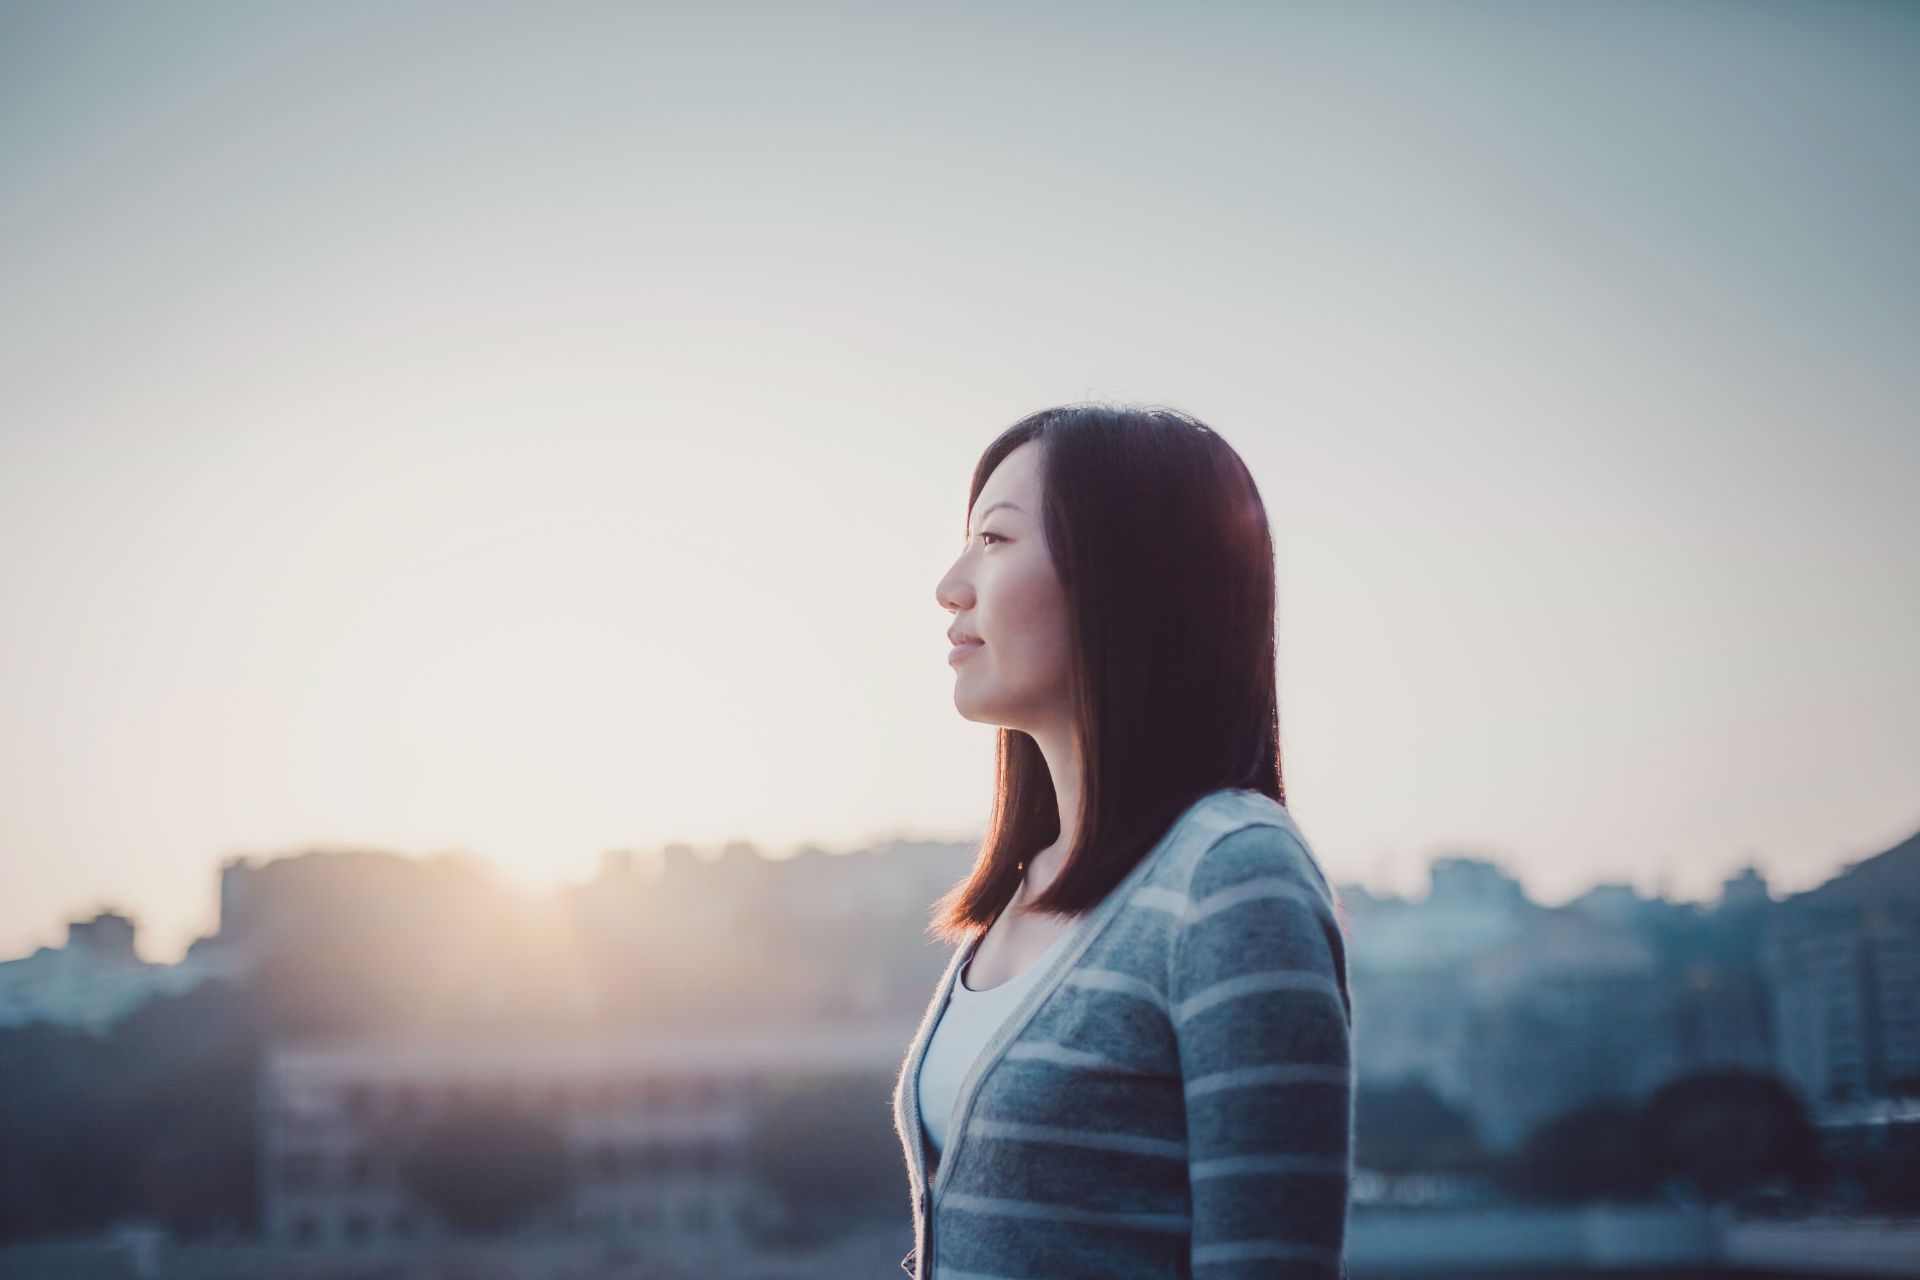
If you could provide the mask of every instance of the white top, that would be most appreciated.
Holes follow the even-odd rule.
[[[974,990],[966,985],[966,972],[972,960],[956,974],[950,997],[935,1023],[916,1082],[923,1126],[936,1153],[944,1149],[953,1107],[961,1082],[987,1043],[1086,917],[1082,915],[1079,921],[1065,930],[1040,956],[1007,981],[985,990]]]

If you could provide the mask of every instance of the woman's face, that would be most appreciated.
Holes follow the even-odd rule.
[[[1040,734],[1070,726],[1070,633],[1066,599],[1042,532],[1038,441],[1028,441],[1010,452],[988,477],[974,506],[965,548],[935,589],[940,604],[955,615],[950,634],[979,640],[955,651],[948,659],[955,672],[955,705],[965,719]]]

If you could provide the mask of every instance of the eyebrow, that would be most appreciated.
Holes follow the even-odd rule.
[[[1002,500],[992,504],[979,513],[979,519],[983,521],[988,514],[1001,507],[1005,507],[1017,511],[1024,511],[1018,505],[1006,500]]]

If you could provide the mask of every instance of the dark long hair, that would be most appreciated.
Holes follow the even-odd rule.
[[[1084,759],[1082,820],[1057,876],[1024,910],[1076,916],[1094,906],[1131,871],[1189,805],[1216,789],[1252,789],[1284,805],[1277,695],[1274,549],[1263,503],[1250,473],[1235,450],[1210,426],[1167,407],[1079,404],[1046,409],[1019,420],[988,445],[974,469],[962,535],[987,478],[1012,449],[1037,439],[1045,534],[1070,612],[1071,668]],[[945,943],[961,942],[992,923],[1023,883],[1023,863],[1060,836],[1059,815],[1051,775],[1035,740],[1023,731],[1001,728],[996,738],[997,776],[989,827],[970,875],[935,903],[931,932]]]

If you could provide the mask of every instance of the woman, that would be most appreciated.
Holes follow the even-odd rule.
[[[1206,425],[1172,410],[1081,405],[1045,410],[1014,424],[987,448],[972,477],[963,550],[936,589],[950,613],[955,706],[966,719],[998,725],[998,783],[989,830],[970,875],[936,905],[935,933],[957,946],[909,1049],[892,1097],[915,1211],[915,1248],[901,1264],[916,1280],[1342,1277],[1352,1141],[1352,1061],[1342,908],[1285,805],[1278,738],[1272,541],[1257,488],[1237,453]]]

